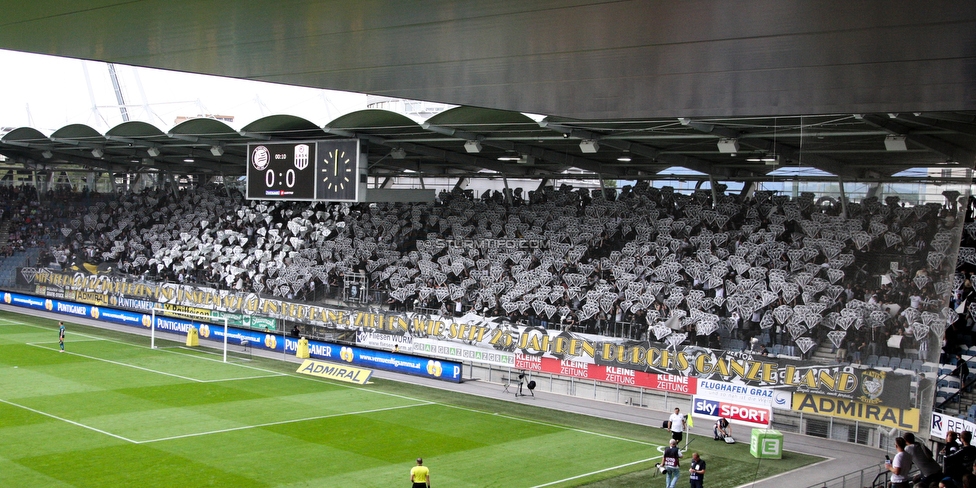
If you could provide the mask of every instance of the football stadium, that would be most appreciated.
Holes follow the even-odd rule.
[[[5,6],[0,32],[0,59],[8,60],[7,105],[0,105],[0,487],[232,486],[693,487],[828,488],[975,487],[976,363],[976,201],[972,192],[976,149],[976,10],[970,2],[602,2],[201,2],[190,5],[151,0]],[[41,100],[80,102],[62,115]]]

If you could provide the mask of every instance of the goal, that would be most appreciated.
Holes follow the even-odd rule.
[[[223,337],[222,352],[223,362],[227,363],[228,353],[228,318],[225,314],[223,317],[214,317],[209,314],[202,314],[193,312],[173,311],[157,308],[153,308],[151,312],[151,348],[156,349],[156,330],[157,318],[164,315],[169,318],[189,320],[198,331],[202,325],[218,325],[223,327]],[[250,344],[245,341],[242,345],[242,349],[241,354],[250,357]]]

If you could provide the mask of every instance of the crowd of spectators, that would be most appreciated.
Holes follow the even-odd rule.
[[[0,257],[9,257],[28,248],[46,248],[51,243],[58,240],[59,222],[81,208],[73,206],[73,202],[80,201],[79,195],[71,190],[70,186],[64,185],[40,195],[33,185],[23,184],[19,185],[0,185],[0,222],[6,222],[7,230],[7,238],[0,247]]]
[[[42,265],[69,267],[86,263],[144,279],[196,284],[304,301],[339,289],[350,276],[364,277],[370,291],[385,297],[389,307],[460,316],[471,312],[535,326],[642,340],[673,341],[803,356],[817,346],[831,347],[838,360],[858,362],[875,355],[928,357],[946,326],[967,327],[946,297],[973,292],[971,282],[953,274],[951,255],[963,215],[955,195],[946,195],[946,202],[912,206],[892,197],[844,203],[803,192],[797,198],[760,191],[748,197],[701,189],[690,195],[641,183],[617,193],[551,186],[525,194],[441,192],[436,203],[330,204],[326,203],[248,201],[237,191],[215,186],[175,191],[164,189],[77,198],[33,198],[26,186],[4,196],[4,215],[15,216],[29,244],[42,245],[53,229],[44,223],[58,221],[65,242],[50,247]]]

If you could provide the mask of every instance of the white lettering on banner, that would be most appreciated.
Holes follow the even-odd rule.
[[[560,363],[560,374],[568,376],[579,377],[588,377],[587,367],[588,369],[588,363],[582,361],[562,360]]]
[[[184,323],[178,322],[161,317],[157,317],[156,322],[156,328],[158,329],[171,331],[183,333],[187,333],[189,328],[192,327],[189,323]]]
[[[141,320],[140,318],[132,315],[108,311],[102,311],[102,317],[109,318],[125,322],[139,323]]]
[[[692,403],[692,414],[714,420],[721,417],[733,422],[755,426],[767,426],[771,423],[772,411],[767,407],[763,406],[747,405],[732,403],[724,401],[702,398],[695,396]]]
[[[634,377],[632,376],[613,374],[606,374],[606,381],[614,383],[629,385],[635,385],[636,381]]]
[[[57,302],[57,311],[62,312],[69,313],[77,315],[87,315],[86,307],[77,305],[73,305],[61,302]]]
[[[155,307],[153,302],[147,300],[133,299],[120,296],[116,298],[116,305],[119,307],[129,309],[134,309],[142,311],[152,311]]]
[[[635,371],[628,369],[609,366],[606,369],[606,381],[616,383],[630,385],[636,384]]]
[[[515,368],[522,370],[533,371],[542,371],[542,359],[538,356],[532,356],[519,353],[515,353]]]
[[[692,393],[691,388],[690,378],[676,375],[666,374],[659,374],[657,377],[657,389],[660,390],[688,394]]]
[[[332,357],[332,348],[329,346],[320,345],[316,344],[309,344],[309,350],[310,354],[314,354],[321,357]]]

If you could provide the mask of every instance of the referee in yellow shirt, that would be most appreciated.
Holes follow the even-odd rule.
[[[412,488],[430,488],[430,473],[428,468],[423,465],[423,458],[417,458],[417,466],[413,467],[410,472],[410,479],[412,483]]]

